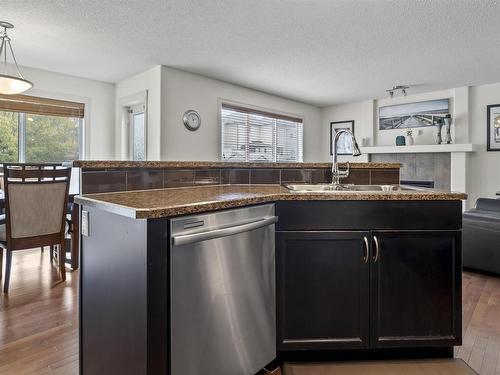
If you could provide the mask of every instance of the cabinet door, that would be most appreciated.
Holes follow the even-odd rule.
[[[461,231],[382,231],[372,233],[373,239],[371,266],[372,310],[372,323],[371,334],[373,347],[451,346],[461,344]]]
[[[328,232],[277,232],[277,276],[278,350],[308,349],[367,348],[369,343],[369,232]]]

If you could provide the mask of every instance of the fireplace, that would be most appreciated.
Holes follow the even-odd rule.
[[[401,179],[400,182],[402,185],[406,185],[418,187],[429,188],[434,188],[436,183],[432,180],[425,180],[405,179]]]
[[[450,153],[388,153],[386,154],[372,154],[370,158],[371,162],[396,162],[401,163],[400,179],[402,184],[407,184],[415,186],[429,187],[447,191],[451,191],[451,157]]]

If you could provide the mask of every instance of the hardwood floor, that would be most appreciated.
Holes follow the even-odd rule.
[[[461,358],[482,375],[500,375],[500,277],[485,276],[473,273],[463,273],[463,329],[464,335],[462,347],[455,348],[455,356]]]
[[[12,276],[9,296],[0,295],[0,374],[14,374],[18,375],[37,374],[43,375],[48,374],[78,375],[78,349],[77,300],[78,272],[67,272],[67,281],[61,284],[55,263],[50,265],[48,251],[41,253],[39,249],[16,252],[13,257]],[[500,375],[500,278],[470,273],[463,273],[463,317],[464,335],[463,346],[455,349],[456,357],[461,358],[482,375]]]
[[[56,263],[50,264],[48,249],[41,253],[40,249],[17,251],[13,254],[12,271],[9,294],[0,296],[0,374],[12,374],[21,375],[34,374],[69,375],[78,374],[78,349],[77,296],[78,276],[77,272],[67,272],[67,278],[65,282],[61,283]]]
[[[325,363],[319,364],[285,364],[284,368],[283,375],[394,375],[398,374],[411,375],[472,375],[476,373],[460,359],[427,359],[423,360],[373,361],[351,362]]]

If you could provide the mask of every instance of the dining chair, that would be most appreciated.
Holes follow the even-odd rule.
[[[4,281],[4,293],[8,293],[13,251],[48,246],[52,247],[57,244],[60,275],[62,280],[66,280],[65,259],[65,241],[66,215],[71,174],[71,167],[63,167],[59,164],[36,164],[10,163],[3,166],[4,177],[5,211],[5,224],[0,225],[0,271],[2,268],[3,250],[6,250],[6,261]]]

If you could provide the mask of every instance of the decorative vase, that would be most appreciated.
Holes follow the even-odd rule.
[[[441,144],[442,142],[441,132],[443,124],[441,120],[440,120],[436,122],[437,133],[436,138],[436,142],[437,144]]]
[[[444,126],[446,130],[445,141],[447,144],[451,144],[452,143],[451,134],[451,126],[452,120],[450,115],[447,115],[444,119]]]
[[[414,143],[414,139],[412,135],[409,135],[405,136],[405,139],[406,145],[413,145]]]
[[[397,136],[396,139],[396,146],[404,146],[406,143],[405,137],[403,136]]]

